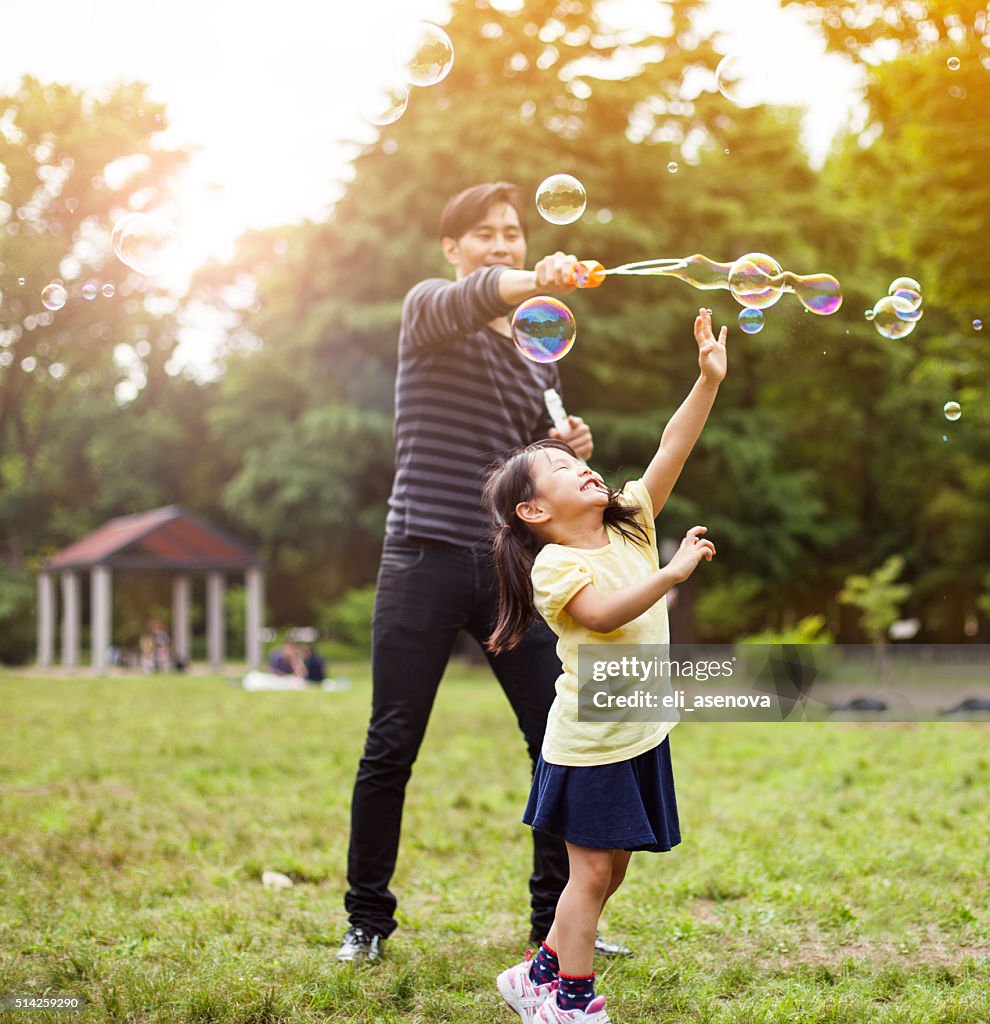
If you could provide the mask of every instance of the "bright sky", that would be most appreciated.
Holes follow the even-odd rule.
[[[368,55],[402,22],[423,18],[444,22],[448,8],[444,0],[289,0],[260,4],[231,0],[38,0],[9,6],[3,25],[4,53],[0,89],[14,88],[21,74],[98,89],[118,80],[139,79],[150,83],[152,97],[167,103],[171,142],[196,146],[199,152],[183,197],[183,238],[189,263],[198,263],[209,253],[223,256],[242,229],[321,216],[339,193],[351,149],[347,140],[373,138],[354,110],[352,99],[356,84],[367,73]],[[854,98],[855,73],[835,57],[825,58],[822,45],[794,12],[781,13],[775,0],[710,0],[710,22],[724,38],[725,51],[742,50],[758,55],[769,71],[768,100],[807,105],[806,144],[813,157],[821,160],[832,134],[844,123]],[[654,0],[608,0],[621,23],[648,25],[658,6]],[[493,0],[493,5],[516,7],[520,0]]]

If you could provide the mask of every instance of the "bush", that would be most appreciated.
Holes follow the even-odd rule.
[[[801,619],[794,626],[779,630],[768,630],[740,638],[737,642],[737,656],[747,676],[754,676],[765,662],[767,653],[766,648],[784,645],[792,646],[811,645],[822,648],[813,655],[800,659],[814,665],[818,680],[825,680],[832,674],[839,659],[838,652],[828,649],[836,640],[825,627],[825,615],[812,615]],[[747,653],[747,647],[753,648]]]
[[[31,574],[0,570],[0,663],[19,665],[29,662],[34,656],[36,640],[35,633],[35,585]]]

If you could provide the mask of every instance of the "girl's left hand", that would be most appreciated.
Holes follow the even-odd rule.
[[[726,347],[727,327],[723,326],[717,339],[712,332],[710,310],[701,307],[694,323],[694,334],[699,347],[699,364],[702,377],[708,382],[718,384],[725,378],[727,371],[727,352]]]

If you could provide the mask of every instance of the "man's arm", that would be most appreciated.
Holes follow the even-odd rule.
[[[508,306],[513,307],[528,299],[541,294],[565,295],[575,290],[574,275],[578,261],[576,257],[559,251],[541,259],[531,271],[506,268],[498,279],[499,294]]]

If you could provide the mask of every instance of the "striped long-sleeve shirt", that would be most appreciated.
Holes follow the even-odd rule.
[[[535,364],[521,355],[512,341],[486,325],[509,310],[497,291],[502,267],[480,268],[456,283],[441,279],[425,279],[410,290],[403,304],[395,398],[396,467],[386,529],[389,536],[435,539],[462,546],[474,546],[488,535],[490,528],[480,503],[485,471],[499,454],[546,436],[551,423],[543,402],[543,390],[560,385],[555,364]]]

